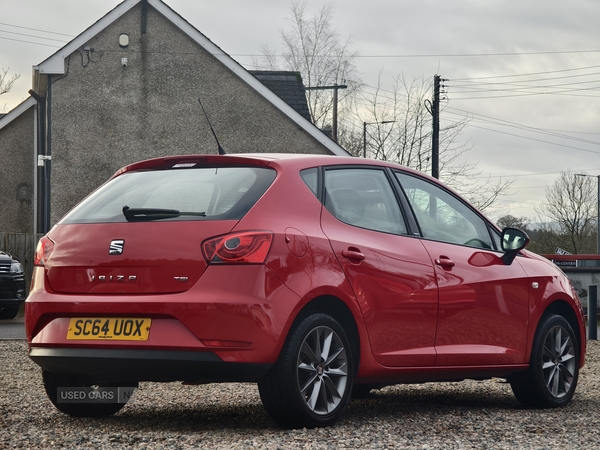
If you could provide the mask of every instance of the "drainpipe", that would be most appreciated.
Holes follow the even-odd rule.
[[[33,208],[33,229],[32,231],[35,237],[37,234],[38,200],[38,184],[37,186],[38,176],[37,162],[39,151],[39,129],[38,131],[39,116],[38,118],[40,108],[39,103],[35,105],[34,112],[34,150],[33,155],[34,159],[33,164],[34,169],[33,172],[33,200],[32,204]]]
[[[50,203],[51,197],[51,178],[52,132],[51,110],[52,98],[52,75],[48,75],[47,97],[46,118],[47,122],[46,147],[44,170],[44,196],[43,200],[44,204],[43,233],[47,233],[50,229],[50,219],[51,207]]]
[[[43,219],[44,215],[44,206],[43,202],[44,192],[44,187],[43,182],[44,176],[45,154],[45,146],[46,100],[39,95],[33,90],[29,90],[29,94],[36,100],[38,104],[37,109],[38,113],[34,122],[36,126],[36,147],[34,179],[34,233],[36,234],[44,229]],[[42,183],[38,182],[42,179]]]

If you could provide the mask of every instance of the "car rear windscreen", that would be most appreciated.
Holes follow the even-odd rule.
[[[150,171],[128,172],[111,180],[93,193],[63,218],[60,224],[77,223],[107,223],[154,220],[166,221],[189,220],[233,220],[242,218],[263,194],[276,177],[276,171],[268,168],[250,167],[201,167]]]

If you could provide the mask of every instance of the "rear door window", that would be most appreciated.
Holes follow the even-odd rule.
[[[379,169],[347,168],[325,170],[325,187],[326,193],[325,206],[336,218],[348,224],[371,230],[397,234],[407,234],[407,228],[397,200],[391,185],[384,171]]]
[[[127,221],[123,212],[123,207],[143,211],[171,210],[179,214],[148,215],[148,220],[220,220],[240,219],[256,202],[275,179],[276,173],[273,169],[252,167],[203,167],[193,168],[129,172],[115,178],[100,188],[68,214],[60,223],[82,223],[123,222]]]

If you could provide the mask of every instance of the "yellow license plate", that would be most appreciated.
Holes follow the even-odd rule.
[[[67,335],[67,340],[128,340],[143,341],[148,340],[151,323],[151,318],[71,318],[69,324]]]

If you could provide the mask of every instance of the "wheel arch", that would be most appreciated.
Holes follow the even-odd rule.
[[[557,314],[565,318],[570,325],[574,332],[577,340],[577,347],[580,360],[582,359],[582,339],[585,339],[585,330],[581,329],[579,321],[575,312],[569,303],[563,300],[557,300],[550,304],[549,304],[540,317],[536,326],[536,330],[543,315],[550,314]]]
[[[338,321],[346,333],[351,343],[351,349],[354,362],[354,377],[358,373],[358,369],[360,365],[361,343],[357,322],[350,308],[340,299],[334,296],[328,295],[323,295],[313,299],[303,307],[297,315],[290,330],[293,330],[299,322],[309,315],[315,313],[324,313],[329,315]]]

